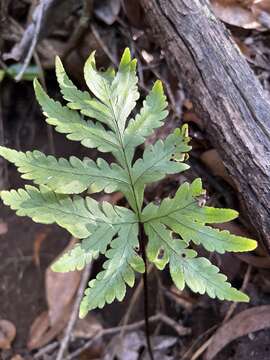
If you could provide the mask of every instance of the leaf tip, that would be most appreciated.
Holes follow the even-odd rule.
[[[56,73],[58,73],[64,70],[64,68],[61,60],[59,56],[57,54],[55,57],[55,67]]]
[[[252,251],[256,249],[258,245],[257,241],[252,239],[248,239],[247,237],[246,241],[247,245],[247,250],[245,251]]]
[[[120,67],[123,66],[127,65],[131,60],[131,55],[130,50],[127,46],[124,50],[123,54],[122,55],[120,63]]]
[[[164,91],[162,81],[160,80],[156,80],[153,86],[153,91],[156,91],[158,93],[162,93],[162,95]]]
[[[87,316],[88,311],[87,306],[85,304],[85,299],[83,299],[80,305],[79,314],[79,318],[81,319],[85,318],[86,314]]]

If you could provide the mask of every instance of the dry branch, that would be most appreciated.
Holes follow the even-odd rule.
[[[226,167],[236,183],[243,207],[260,239],[270,249],[270,112],[270,104],[262,87],[222,23],[218,21],[210,10],[208,0],[141,0],[145,13],[150,32],[164,51],[167,60],[178,80],[184,84],[192,99],[196,109],[205,123],[205,128],[209,138],[220,154]]]

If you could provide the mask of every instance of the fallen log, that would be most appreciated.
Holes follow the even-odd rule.
[[[220,154],[229,173],[233,178],[237,186],[239,195],[244,206],[244,210],[260,239],[270,250],[270,103],[262,87],[246,61],[233,41],[225,27],[212,13],[207,0],[140,0],[145,13],[145,17],[151,34],[164,51],[166,59],[174,74],[185,87],[193,102],[196,110],[204,120],[208,137]]]

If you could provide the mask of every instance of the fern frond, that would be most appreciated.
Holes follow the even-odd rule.
[[[237,252],[253,250],[257,245],[256,241],[243,237],[230,234],[228,231],[221,231],[205,225],[205,223],[217,223],[229,221],[233,219],[238,215],[236,211],[228,209],[223,209],[204,207],[199,206],[197,198],[204,193],[200,179],[196,179],[191,185],[184,183],[177,192],[174,198],[163,200],[160,206],[157,206],[152,203],[147,206],[143,211],[142,221],[146,223],[150,223],[157,220],[161,223],[167,226],[176,233],[180,235],[188,245],[191,240],[197,244],[202,244],[207,250],[222,253],[226,251],[233,251]]]
[[[55,126],[57,131],[61,133],[67,134],[67,139],[75,141],[80,141],[85,146],[91,148],[96,148],[102,152],[111,152],[118,153],[119,149],[119,143],[113,132],[105,130],[103,126],[99,123],[95,123],[91,121],[86,121],[81,118],[77,111],[72,110],[67,107],[61,105],[59,102],[52,99],[46,94],[37,80],[34,81],[34,86],[36,97],[46,117],[46,122],[51,125]],[[105,117],[107,113],[102,115],[101,118]]]
[[[104,254],[108,246],[111,242],[114,236],[120,231],[124,234],[123,230],[134,225],[136,231],[137,225],[137,219],[135,215],[132,211],[122,207],[117,206],[113,206],[109,203],[105,202],[101,205],[94,200],[87,197],[87,203],[88,207],[95,215],[97,219],[96,223],[89,224],[89,230],[91,233],[87,238],[82,239],[80,243],[75,245],[73,249],[66,253],[53,264],[53,270],[59,272],[74,271],[75,269],[80,270],[88,263],[99,256],[99,254]]]
[[[186,144],[186,140],[181,136],[180,131],[176,130],[174,133],[169,135],[164,141],[158,140],[155,144],[150,146],[146,148],[143,154],[143,157],[138,159],[132,167],[133,184],[140,183],[147,184],[164,178],[166,174],[173,174],[181,172],[188,169],[190,166],[180,161],[175,161],[174,159],[175,155],[182,154],[182,160],[184,160],[184,154],[188,152],[192,148]]]
[[[87,109],[87,103],[92,99],[90,95],[87,91],[82,91],[78,89],[72,81],[71,81],[66,73],[60,58],[56,55],[55,63],[55,67],[57,79],[60,89],[64,99],[68,102],[67,106],[73,110],[80,110]]]
[[[85,239],[82,239],[80,243],[75,245],[72,249],[59,258],[52,266],[52,270],[58,272],[65,272],[77,270],[81,270],[89,263],[94,259],[98,258],[99,254],[104,254],[106,250],[112,239],[119,229],[118,225],[112,226],[109,224],[105,223],[103,224],[99,224],[92,232],[90,236]]]
[[[170,273],[175,285],[182,291],[185,284],[194,292],[202,294],[206,293],[212,298],[218,297],[221,300],[240,301],[249,302],[248,296],[234,288],[226,281],[227,277],[223,274],[219,273],[219,269],[211,263],[207,258],[197,257],[197,253],[193,250],[187,249],[184,240],[174,239],[171,232],[165,228],[166,227],[157,221],[145,224],[145,230],[149,239],[149,243],[147,249],[147,253],[149,260],[155,263],[159,269],[163,269],[166,264],[169,263]],[[160,251],[165,252],[161,258],[159,255]]]
[[[106,223],[115,226],[122,222],[117,215],[118,212],[127,213],[131,216],[124,219],[130,223],[136,223],[137,221],[134,213],[127,209],[119,207],[114,207],[108,202],[99,203],[90,197],[83,198],[79,196],[74,196],[74,198],[64,195],[57,194],[53,192],[46,186],[41,186],[40,189],[32,186],[26,185],[25,189],[6,191],[1,191],[0,195],[4,203],[9,206],[20,216],[30,216],[35,222],[47,224],[56,223],[60,226],[66,229],[74,236],[78,238],[87,238],[92,232],[96,225]]]
[[[93,160],[86,158],[83,161],[73,156],[68,160],[63,158],[57,159],[52,155],[47,156],[43,153],[36,150],[32,152],[28,151],[26,153],[3,147],[0,147],[0,155],[9,161],[15,164],[18,168],[19,172],[23,173],[22,178],[32,180],[39,185],[46,185],[55,192],[65,194],[78,194],[89,188],[89,187],[94,184],[96,192],[104,190],[108,193],[120,190],[125,193],[129,190],[129,180],[125,171],[118,165],[114,163],[110,165],[104,160],[100,158],[95,163]]]
[[[135,147],[143,143],[147,137],[151,135],[155,129],[161,127],[165,118],[166,118],[168,114],[166,97],[165,97],[162,84],[160,80],[157,80],[149,94],[143,102],[143,106],[140,111],[141,112],[136,115],[135,119],[131,119],[125,131],[124,136],[124,140],[126,151],[134,150]]]
[[[85,295],[80,307],[80,317],[83,318],[89,311],[98,307],[101,308],[107,303],[112,303],[115,299],[122,301],[126,292],[126,284],[131,287],[133,287],[135,280],[135,271],[142,273],[145,271],[144,263],[141,257],[137,255],[134,249],[139,246],[138,237],[138,224],[126,224],[121,227],[117,238],[112,241],[111,248],[107,251],[105,255],[108,259],[104,264],[104,270],[97,275],[97,278],[89,282],[89,288],[85,291]]]
[[[136,101],[139,97],[137,86],[136,65],[136,60],[131,58],[129,49],[126,49],[123,54],[118,71],[113,79],[104,73],[97,71],[95,61],[95,52],[92,53],[86,62],[84,69],[84,74],[86,82],[90,90],[104,105],[108,110],[110,114],[108,125],[112,128],[117,135],[122,138],[125,127],[126,121],[130,113],[136,105]]]
[[[64,99],[68,101],[67,106],[71,109],[80,111],[82,115],[85,115],[91,118],[99,121],[109,126],[113,121],[112,114],[108,107],[98,100],[94,98],[92,98],[88,92],[79,90],[68,77],[61,62],[60,58],[56,57],[56,73],[58,82]],[[105,81],[107,81],[107,77],[105,77]]]

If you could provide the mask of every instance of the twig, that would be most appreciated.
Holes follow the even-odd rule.
[[[70,339],[72,331],[75,325],[77,318],[80,304],[83,297],[84,291],[88,281],[91,272],[92,266],[92,262],[85,267],[85,268],[82,274],[82,276],[80,284],[76,297],[72,311],[71,316],[68,323],[64,337],[61,342],[59,350],[57,356],[56,360],[62,360]]]
[[[197,350],[193,355],[191,359],[191,360],[195,360],[199,358],[203,352],[207,349],[211,342],[213,337],[213,334],[207,341],[202,344],[198,350],[197,348]]]
[[[59,346],[59,342],[58,341],[54,341],[56,342],[53,342],[45,346],[38,351],[33,357],[34,359],[38,359],[42,357],[48,353],[54,350]]]
[[[40,10],[37,15],[36,24],[34,31],[34,34],[32,40],[31,45],[26,56],[21,69],[17,76],[15,78],[16,81],[20,81],[21,80],[23,75],[29,64],[34,52],[38,39],[39,34],[40,32],[42,19],[43,17],[44,4],[42,1],[40,4]]]
[[[90,347],[91,347],[91,345],[104,336],[112,335],[116,334],[122,330],[123,326],[119,326],[115,327],[101,330],[91,339],[85,343],[82,347],[78,349],[63,359],[66,360],[71,360],[76,358],[84,351]],[[170,321],[168,321],[168,317],[163,315],[164,314],[159,313],[151,317],[149,317],[149,322],[153,322],[162,321],[173,328],[175,331],[175,324],[174,324]],[[146,321],[142,320],[132,324],[126,325],[124,330],[127,331],[133,331],[138,329],[144,326]],[[190,329],[182,327],[182,326],[178,324],[178,326],[182,328],[181,335],[187,335],[190,331]],[[179,334],[178,332],[180,329],[179,327],[177,333]]]
[[[32,17],[33,21],[28,25],[26,29],[22,31],[22,36],[18,43],[13,46],[12,50],[8,53],[3,54],[3,59],[6,60],[12,59],[18,61],[22,59],[24,55],[28,53],[32,43],[34,37],[37,32],[36,30],[37,20],[41,12],[41,7],[43,8],[42,15],[41,24],[40,29],[38,33],[38,41],[45,37],[50,30],[51,26],[51,19],[54,19],[50,16],[55,12],[56,8],[58,8],[67,4],[69,0],[41,0],[34,10]],[[57,17],[59,22],[59,16],[60,14],[64,21],[64,18],[65,15],[63,11],[61,13],[58,9],[58,15]],[[9,21],[14,21],[11,17]]]

